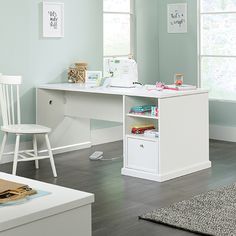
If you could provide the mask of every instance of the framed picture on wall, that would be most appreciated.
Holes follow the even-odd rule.
[[[64,37],[64,3],[48,2],[44,1],[43,4],[43,37]]]
[[[175,4],[168,4],[167,9],[167,17],[168,33],[187,33],[187,3],[177,3]]]

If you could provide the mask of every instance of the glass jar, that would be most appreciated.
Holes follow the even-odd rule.
[[[76,83],[85,83],[86,77],[86,72],[88,68],[88,64],[86,63],[75,63],[75,64],[77,71],[77,76]]]
[[[88,64],[86,63],[75,63],[75,65],[74,66],[69,68],[68,73],[68,82],[73,83],[77,83],[84,84],[86,79],[86,74],[88,66]]]

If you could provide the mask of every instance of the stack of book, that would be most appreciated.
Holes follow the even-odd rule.
[[[152,138],[158,138],[159,136],[159,132],[157,130],[153,129],[151,130],[147,130],[144,132],[144,136]]]
[[[172,85],[167,85],[166,84],[165,89],[169,90],[167,89],[171,90],[180,91],[192,90],[196,90],[197,87],[193,85],[189,85],[183,84],[179,86],[177,86],[174,84]]]
[[[135,114],[140,114],[151,113],[152,107],[155,105],[142,105],[140,106],[135,106],[130,109],[130,113]]]

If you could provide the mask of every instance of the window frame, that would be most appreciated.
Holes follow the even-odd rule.
[[[235,14],[236,16],[236,11],[224,11],[226,12],[221,11],[203,12],[201,10],[201,1],[203,0],[197,0],[197,18],[198,25],[197,29],[198,41],[198,87],[202,88],[202,70],[201,65],[203,57],[204,58],[235,58],[236,60],[236,55],[213,55],[203,54],[202,51],[202,42],[201,38],[202,32],[201,33],[202,19],[202,15],[210,15],[229,14]],[[236,100],[227,99],[221,98],[209,98],[210,101],[218,101],[223,102],[236,103]]]
[[[123,54],[115,55],[105,55],[104,52],[104,37],[103,40],[103,58],[114,58],[118,57],[123,58],[127,58],[131,55],[135,56],[134,55],[135,49],[135,36],[134,38],[135,30],[135,18],[134,13],[135,5],[134,0],[129,0],[130,2],[130,12],[122,12],[116,11],[118,12],[108,11],[104,11],[104,7],[103,10],[103,27],[104,25],[104,16],[105,14],[109,14],[120,15],[120,14],[125,15],[129,15],[130,17],[130,53],[127,55],[121,55]],[[104,34],[104,29],[103,31],[103,36]]]

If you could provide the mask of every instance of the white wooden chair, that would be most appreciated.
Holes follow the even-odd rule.
[[[14,155],[12,175],[16,175],[17,165],[18,162],[35,161],[35,166],[37,170],[39,167],[39,160],[49,158],[54,177],[57,177],[57,175],[50,143],[49,141],[48,134],[51,130],[50,128],[38,125],[32,124],[21,124],[20,103],[19,87],[22,82],[22,76],[10,76],[0,75],[0,102],[2,115],[3,125],[1,129],[4,133],[2,144],[0,151],[0,162],[3,155],[8,153],[4,153],[4,149],[9,132],[16,135],[16,139]],[[19,150],[20,140],[21,135],[25,135],[29,134],[33,135],[33,150],[27,150],[21,151]],[[49,156],[39,156],[37,148],[37,141],[36,136],[38,134],[44,135],[48,151]]]

